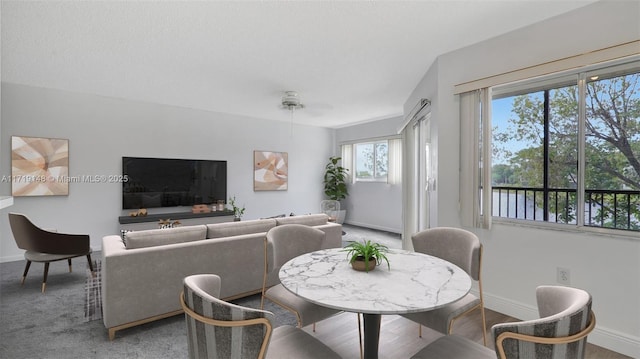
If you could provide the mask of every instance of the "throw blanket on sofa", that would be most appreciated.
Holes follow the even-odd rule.
[[[93,274],[87,267],[86,274],[87,272],[87,277],[85,285],[85,297],[84,320],[86,322],[103,318],[102,317],[102,301],[101,278],[101,260],[96,260],[93,265],[96,271]]]

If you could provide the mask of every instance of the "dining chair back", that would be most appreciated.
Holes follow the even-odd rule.
[[[91,257],[90,239],[89,235],[77,234],[68,234],[45,230],[38,227],[31,222],[24,214],[14,213],[9,213],[9,222],[13,236],[18,248],[25,250],[26,265],[22,277],[22,283],[23,285],[32,262],[43,262],[45,266],[41,292],[45,293],[50,261],[51,262],[67,259],[70,273],[72,270],[71,259],[77,257],[86,256],[90,270],[94,272],[93,264]]]
[[[466,338],[455,335],[446,335],[437,339],[417,353],[411,359],[493,359],[497,357],[501,359],[584,359],[586,350],[587,336],[594,328],[596,323],[595,315],[591,309],[592,303],[591,295],[582,289],[559,286],[540,286],[535,290],[540,318],[532,320],[497,324],[492,327],[496,351],[488,348]]]
[[[265,243],[265,267],[263,281],[261,308],[264,308],[264,300],[268,299],[295,314],[299,327],[303,327],[334,315],[340,311],[317,305],[303,299],[290,292],[279,283],[267,289],[268,278],[279,271],[286,262],[300,255],[322,249],[325,234],[322,230],[301,224],[287,224],[274,227],[267,232]]]
[[[412,243],[416,252],[424,253],[430,255],[449,261],[462,269],[470,275],[477,282],[480,278],[481,266],[480,268],[481,250],[481,245],[477,236],[473,233],[464,229],[449,227],[437,227],[425,230],[412,235]]]
[[[497,324],[491,328],[495,339],[495,346],[501,358],[552,358],[571,359],[584,358],[588,334],[592,331],[595,325],[595,316],[592,311],[592,296],[582,289],[560,286],[539,286],[536,290],[536,295],[540,319],[521,322]]]
[[[274,227],[267,232],[266,239],[267,253],[269,261],[267,261],[269,272],[278,270],[288,261],[300,255],[321,249],[326,236],[324,231],[306,225],[298,224],[287,224]]]
[[[451,334],[454,322],[459,318],[477,309],[481,312],[482,331],[483,341],[486,346],[486,324],[482,286],[482,278],[481,273],[483,248],[477,236],[473,233],[464,229],[448,227],[436,227],[419,232],[412,235],[412,243],[415,251],[443,259],[456,265],[465,271],[478,285],[479,293],[477,297],[471,292],[460,300],[438,309],[426,312],[414,313],[403,315],[407,318],[420,324],[419,335],[421,336],[422,325],[446,334]]]
[[[221,280],[219,276],[212,274],[199,274],[186,277],[183,281],[184,289],[180,296],[180,301],[185,314],[189,355],[189,359],[210,359],[227,358],[231,359],[266,358],[339,358],[336,353],[318,340],[302,330],[286,325],[277,327],[274,314],[267,311],[236,305],[219,299]]]

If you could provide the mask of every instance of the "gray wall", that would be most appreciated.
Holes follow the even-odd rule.
[[[69,139],[70,155],[70,176],[121,174],[121,156],[128,156],[228,160],[228,195],[237,197],[238,203],[246,205],[245,220],[284,213],[318,213],[323,194],[322,177],[326,160],[335,150],[334,130],[307,126],[295,126],[292,134],[289,122],[280,122],[95,96],[12,84],[2,83],[1,126],[0,175],[10,175],[10,139],[12,135]],[[21,260],[23,251],[17,248],[9,229],[7,215],[8,211],[26,213],[36,224],[66,232],[91,234],[91,247],[99,251],[103,235],[119,233],[117,217],[121,215],[121,184],[71,183],[69,196],[14,198],[14,205],[0,211],[0,261]],[[253,150],[282,151],[289,153],[289,191],[253,192]],[[0,194],[10,194],[10,183],[0,183]]]
[[[349,185],[349,197],[341,202],[347,210],[345,223],[397,233],[402,233],[402,184],[391,184],[375,182],[358,182]],[[382,120],[369,122],[342,128],[336,130],[336,140],[338,145],[342,143],[396,135],[398,129],[402,124],[403,116]]]
[[[600,233],[584,229],[518,225],[495,222],[490,231],[476,230],[484,245],[483,271],[485,300],[488,307],[523,319],[536,317],[534,288],[539,285],[556,283],[556,267],[565,267],[571,270],[571,285],[588,290],[593,296],[593,307],[598,319],[597,329],[588,337],[590,341],[634,357],[640,357],[640,243],[637,233],[624,235],[619,232]],[[623,43],[640,38],[640,2],[610,2],[595,3],[567,14],[440,56],[435,67],[437,74],[429,73],[418,85],[405,104],[405,112],[409,111],[420,97],[433,99],[432,117],[438,138],[437,158],[439,199],[432,210],[437,212],[437,222],[431,226],[460,226],[460,218],[457,206],[459,194],[459,103],[452,89],[457,84]]]

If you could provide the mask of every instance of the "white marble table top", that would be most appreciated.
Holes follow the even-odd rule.
[[[292,259],[283,266],[279,273],[280,280],[283,286],[295,294],[311,302],[334,309],[369,314],[397,314],[417,312],[435,309],[460,299],[468,293],[471,287],[471,278],[463,270],[451,263],[435,257],[415,252],[391,249],[387,254],[390,264],[390,271],[384,262],[374,270],[369,272],[362,272],[352,269],[348,261],[347,253],[340,247],[305,254]]]

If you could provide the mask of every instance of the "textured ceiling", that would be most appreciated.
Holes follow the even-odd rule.
[[[295,113],[295,123],[333,127],[401,115],[403,104],[438,55],[460,48],[589,4],[594,0],[565,1],[517,0],[506,1],[470,0],[466,1],[241,1],[103,1],[1,1],[2,39],[2,81],[91,94],[276,120],[290,121],[289,113],[279,108],[281,96],[285,90],[297,90],[306,108]]]

